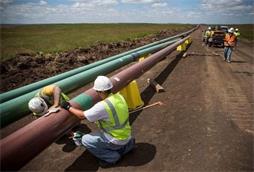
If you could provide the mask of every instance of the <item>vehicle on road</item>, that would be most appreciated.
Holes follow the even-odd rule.
[[[217,46],[224,47],[224,42],[225,32],[222,30],[217,30],[213,31],[213,32],[211,36],[208,40],[208,45],[209,47],[213,46]]]
[[[207,44],[209,47],[213,46],[224,47],[224,39],[226,32],[227,34],[228,26],[216,26],[212,28],[211,34],[209,38],[208,39]]]
[[[229,27],[227,26],[220,26],[220,29],[224,31],[226,34],[228,31]]]

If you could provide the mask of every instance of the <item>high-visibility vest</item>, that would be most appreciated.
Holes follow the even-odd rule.
[[[109,120],[98,120],[98,124],[99,128],[103,130],[105,132],[118,140],[124,140],[129,138],[131,134],[131,128],[129,122],[129,117],[128,106],[124,98],[118,93],[114,94],[110,94],[109,97],[102,101],[107,112],[109,116]]]
[[[240,36],[240,32],[234,32],[234,33],[236,37]]]
[[[225,45],[228,46],[226,45],[231,46],[235,46],[236,40],[236,36],[234,34],[230,35],[231,34],[226,34],[224,40]]]
[[[205,37],[210,37],[211,35],[211,31],[207,30],[205,33]]]

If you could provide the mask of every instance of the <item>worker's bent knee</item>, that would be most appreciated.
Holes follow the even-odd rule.
[[[95,147],[98,139],[96,139],[98,138],[94,136],[89,134],[86,134],[82,136],[82,144],[86,147]]]

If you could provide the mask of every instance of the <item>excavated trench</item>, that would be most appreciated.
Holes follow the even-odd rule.
[[[92,46],[88,48],[80,48],[69,51],[59,53],[55,54],[47,54],[39,53],[35,55],[27,54],[17,54],[15,58],[5,61],[0,64],[1,80],[0,88],[0,92],[5,92],[28,84],[62,73],[78,67],[86,65],[102,59],[145,45],[177,34],[182,32],[185,30],[163,30],[155,34],[151,35],[138,39],[128,41],[124,41],[109,43],[100,43],[96,45]],[[188,28],[184,29],[188,31]]]

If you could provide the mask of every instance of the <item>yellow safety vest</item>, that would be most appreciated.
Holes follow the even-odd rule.
[[[39,92],[35,95],[42,98],[43,98],[43,99],[47,104],[48,106],[52,106],[54,102],[53,97],[54,96],[49,96],[42,93],[43,92]],[[70,100],[68,96],[63,93],[61,93],[60,99],[60,103],[63,101],[69,101]]]
[[[234,32],[235,36],[238,37],[240,36],[240,32]]]
[[[205,32],[205,36],[207,37],[210,37],[211,35],[211,30],[210,32],[209,30]]]
[[[129,122],[129,117],[128,106],[124,98],[118,93],[114,94],[110,94],[109,97],[102,101],[106,110],[109,115],[109,120],[99,120],[98,123],[99,128],[100,128],[105,132],[118,140],[124,140],[130,137],[131,133],[131,128]]]

